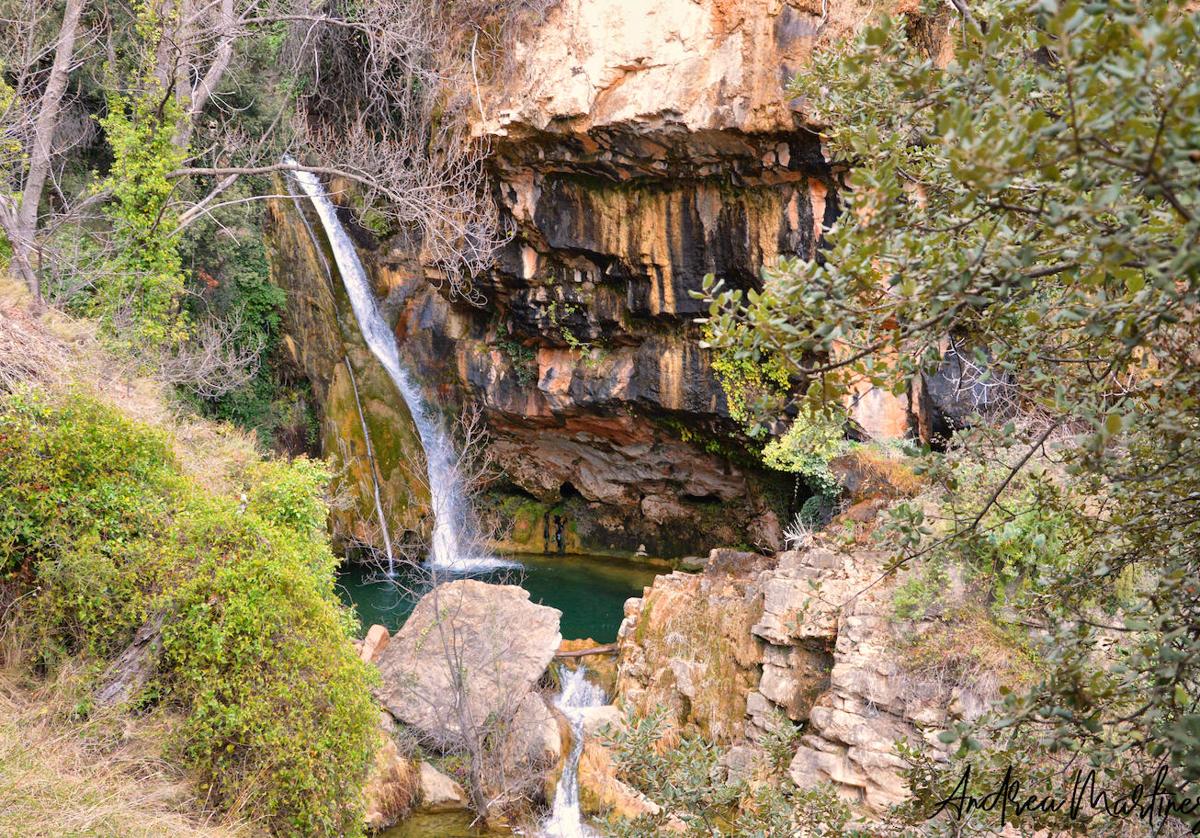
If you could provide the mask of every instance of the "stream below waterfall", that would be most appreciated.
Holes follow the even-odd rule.
[[[554,702],[570,724],[572,740],[571,748],[563,765],[563,771],[557,784],[551,814],[539,831],[544,838],[597,838],[598,833],[583,822],[580,806],[578,768],[584,744],[584,709],[604,705],[606,698],[604,690],[588,680],[586,667],[581,666],[573,670],[560,668],[561,692]]]
[[[555,705],[567,720],[571,729],[571,747],[564,761],[562,773],[557,783],[551,810],[540,825],[519,827],[515,832],[506,830],[481,830],[473,826],[471,814],[464,812],[430,814],[416,813],[381,834],[381,838],[478,838],[482,836],[523,835],[529,838],[601,838],[601,833],[587,824],[580,813],[578,770],[584,743],[584,712],[585,708],[602,706],[606,700],[605,690],[587,679],[588,668],[581,666],[573,670],[566,667],[560,668],[561,690],[553,699]]]

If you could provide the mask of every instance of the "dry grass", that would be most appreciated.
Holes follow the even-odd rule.
[[[918,623],[898,641],[896,651],[903,673],[911,677],[914,688],[920,685],[940,690],[967,686],[982,696],[995,697],[1001,685],[1013,688],[1028,685],[1040,675],[1040,663],[1021,638],[995,621],[983,606],[972,602],[944,612],[939,618]]]
[[[262,458],[255,435],[227,424],[212,422],[189,414],[173,400],[170,389],[146,370],[139,370],[133,360],[120,358],[106,349],[96,335],[93,323],[69,317],[51,307],[34,314],[24,285],[0,275],[0,394],[22,386],[34,386],[52,394],[67,389],[81,390],[114,405],[131,418],[167,432],[183,469],[211,492],[226,493],[238,486],[247,467]]]
[[[75,358],[69,345],[46,328],[28,311],[27,296],[22,287],[0,277],[0,392],[11,391],[23,383],[34,382],[51,385],[61,383],[69,374]]]
[[[0,835],[33,838],[57,836],[111,836],[115,838],[156,838],[163,836],[230,838],[260,834],[245,824],[201,820],[193,816],[196,808],[193,784],[159,757],[161,742],[170,721],[166,719],[92,716],[85,725],[71,723],[64,713],[66,702],[72,699],[71,673],[63,673],[56,682],[36,691],[21,683],[19,674],[0,670]]]
[[[921,477],[914,472],[912,467],[897,451],[873,444],[856,446],[852,451],[835,460],[835,471],[842,469],[856,474],[860,481],[853,491],[855,499],[859,499],[880,496],[889,498],[912,497],[921,491],[925,484]]]

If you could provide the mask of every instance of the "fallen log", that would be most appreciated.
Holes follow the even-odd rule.
[[[555,658],[575,658],[593,655],[608,654],[616,654],[618,650],[617,643],[610,643],[579,650],[565,651],[560,651],[555,654]]]
[[[166,614],[160,611],[139,628],[131,643],[109,667],[102,679],[103,685],[96,694],[96,703],[102,706],[110,706],[125,703],[137,695],[156,672],[162,648],[162,628]]]

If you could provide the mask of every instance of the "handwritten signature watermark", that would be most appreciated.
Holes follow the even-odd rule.
[[[931,818],[950,811],[959,819],[976,812],[997,813],[999,826],[1025,815],[1048,815],[1065,813],[1072,821],[1094,814],[1103,813],[1113,818],[1141,820],[1150,826],[1161,824],[1169,817],[1187,816],[1200,809],[1200,795],[1189,796],[1170,790],[1166,766],[1160,768],[1152,778],[1118,794],[1097,786],[1095,768],[1085,773],[1079,769],[1070,777],[1069,790],[1040,794],[1023,789],[1021,781],[1013,776],[1012,765],[1008,766],[999,785],[989,789],[971,789],[971,768],[968,764],[950,795],[935,803]],[[1200,835],[1200,822],[1192,832]]]

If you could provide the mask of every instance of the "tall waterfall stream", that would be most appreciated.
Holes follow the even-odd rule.
[[[361,332],[372,353],[388,373],[405,402],[416,426],[425,454],[434,525],[429,563],[436,571],[471,572],[497,567],[505,562],[489,555],[481,555],[471,548],[472,539],[464,537],[463,528],[468,520],[469,510],[462,495],[457,455],[438,415],[426,405],[418,386],[401,360],[393,332],[380,313],[367,276],[353,243],[337,216],[336,209],[316,174],[296,170],[291,174],[312,203],[320,219]]]

